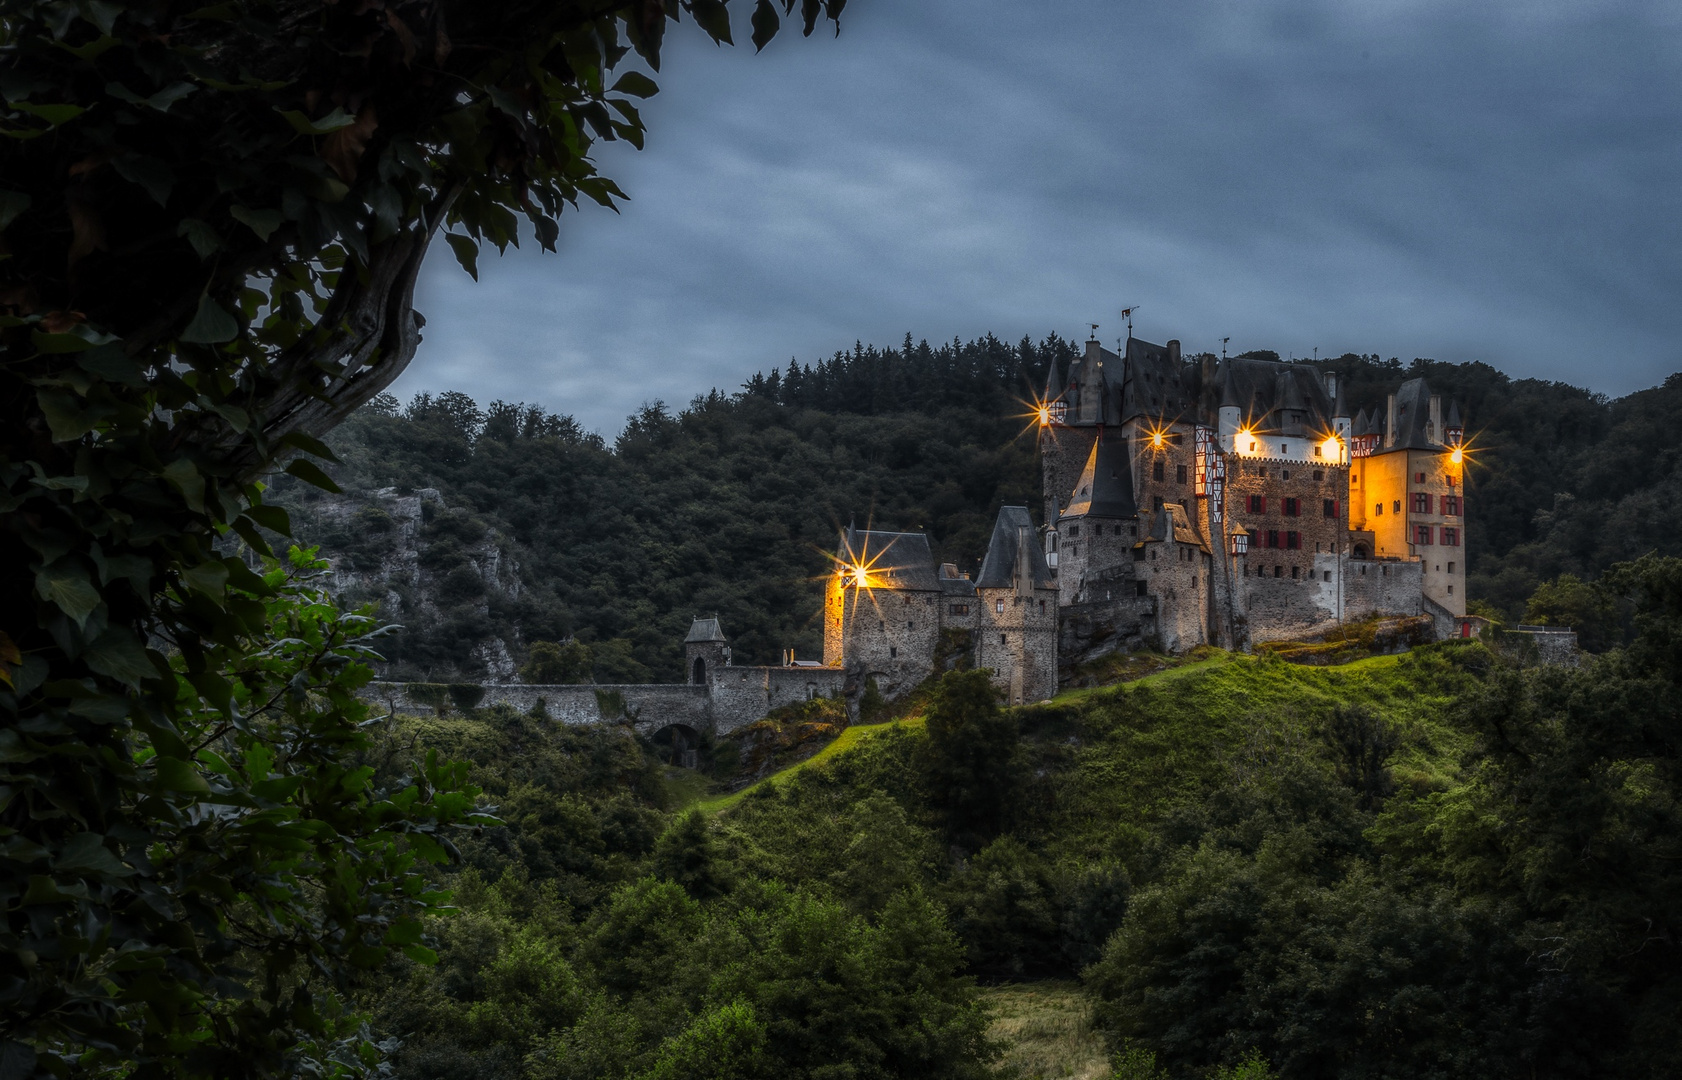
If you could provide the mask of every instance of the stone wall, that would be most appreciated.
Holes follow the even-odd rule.
[[[1368,561],[1323,552],[1310,554],[1310,572],[1298,578],[1267,575],[1242,577],[1238,584],[1239,605],[1246,622],[1249,640],[1254,643],[1312,636],[1343,623],[1357,621],[1374,615],[1409,616],[1422,613],[1421,564],[1416,561]],[[1247,559],[1236,559],[1241,566]]]
[[[644,736],[674,724],[723,735],[763,718],[773,708],[815,697],[839,697],[845,688],[845,673],[839,669],[819,667],[722,667],[714,670],[707,685],[669,684],[567,685],[486,685],[479,707],[503,705],[529,713],[541,704],[544,714],[557,723],[572,725],[630,722]],[[408,693],[408,684],[373,682],[361,696],[378,706],[400,714],[430,715],[434,706],[414,700]]]
[[[1005,692],[1007,701],[1015,705],[1054,697],[1057,687],[1058,593],[1051,589],[1034,589],[1032,595],[1020,596],[1010,589],[979,589],[975,606],[978,610],[974,634],[974,665],[992,671],[994,684]]]

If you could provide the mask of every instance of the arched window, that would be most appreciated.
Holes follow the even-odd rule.
[[[702,685],[706,683],[706,663],[704,658],[696,657],[692,666],[692,682],[698,685]]]

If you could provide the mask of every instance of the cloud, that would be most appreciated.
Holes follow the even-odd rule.
[[[1009,4],[1001,0],[950,0],[901,6],[857,0],[838,40],[781,38],[759,57],[680,34],[648,109],[648,150],[606,149],[601,163],[634,197],[621,216],[590,207],[564,223],[560,255],[484,256],[475,286],[441,248],[428,262],[417,303],[430,320],[420,355],[396,391],[463,389],[482,399],[537,400],[610,434],[642,400],[674,403],[797,357],[809,362],[863,341],[1082,332],[1094,320],[1113,336],[1120,306],[1139,303],[1138,334],[1206,349],[1230,334],[1234,346],[1488,360],[1515,375],[1563,379],[1618,394],[1657,382],[1678,365],[1682,234],[1682,21],[1670,7],[1641,3],[1245,2]]]

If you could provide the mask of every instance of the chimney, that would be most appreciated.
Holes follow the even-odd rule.
[[[1445,441],[1442,420],[1441,396],[1437,394],[1432,394],[1429,399],[1429,438],[1434,443],[1441,444]]]
[[[1327,396],[1335,401],[1337,394],[1337,390],[1338,378],[1336,373],[1331,371],[1323,372],[1322,379]]]
[[[1397,419],[1396,396],[1393,392],[1387,396],[1387,406],[1383,444],[1387,448],[1394,444],[1397,433]]]
[[[1166,345],[1169,361],[1176,366],[1181,362],[1181,344],[1179,340],[1175,339],[1170,339]]]

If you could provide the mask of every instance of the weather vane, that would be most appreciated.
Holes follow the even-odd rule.
[[[1121,310],[1120,315],[1126,322],[1128,333],[1128,337],[1132,338],[1133,328],[1132,317],[1134,312],[1138,309],[1139,305],[1135,305]]]
[[[1222,360],[1226,359],[1227,344],[1230,340],[1230,336],[1221,338],[1222,350]]]

